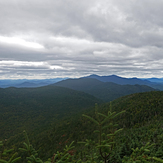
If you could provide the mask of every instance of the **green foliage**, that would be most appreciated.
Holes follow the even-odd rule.
[[[74,152],[76,152],[72,149],[74,148],[73,143],[75,142],[73,142],[68,146],[67,144],[65,147],[63,151],[64,152],[61,152],[57,151],[57,153],[53,155],[52,159],[47,159],[49,160],[44,163],[69,163],[73,162],[79,163],[80,161],[80,160],[76,162],[77,161],[74,161]],[[25,148],[19,148],[20,151],[26,152],[27,156],[26,158],[28,161],[28,163],[43,163],[43,161],[38,157],[38,153],[37,152],[30,143],[26,131],[24,131],[24,135],[25,135],[26,142],[23,143],[24,147]]]
[[[154,160],[158,162],[163,162],[163,160],[159,158],[153,157],[153,161]]]
[[[23,143],[24,147],[25,148],[19,148],[19,150],[26,152],[27,152],[28,156],[27,158],[28,162],[29,163],[43,163],[43,161],[39,158],[37,157],[38,155],[37,151],[36,151],[30,143],[26,132],[24,130],[25,139],[26,137],[26,142]]]
[[[119,120],[117,119],[116,118],[117,123],[120,119],[120,123],[121,126],[129,128],[138,128],[147,124],[151,122],[149,121],[157,121],[160,117],[162,120],[163,114],[162,110],[163,106],[163,91],[155,91],[151,92],[141,93],[129,95],[118,99],[114,101],[113,100],[113,105],[114,111],[119,112],[125,109],[126,111],[125,115],[124,113]]]
[[[54,119],[46,124],[47,128],[41,127],[37,130],[35,130],[36,121],[34,120],[33,126],[29,125],[32,129],[33,132],[28,132],[29,138],[23,145],[23,150],[21,151],[17,149],[22,143],[23,139],[22,134],[16,135],[8,140],[4,145],[9,149],[15,149],[12,152],[7,154],[7,156],[3,157],[3,161],[9,161],[13,154],[18,150],[18,155],[14,156],[14,159],[20,156],[22,157],[21,161],[17,160],[18,163],[26,163],[25,156],[27,157],[28,161],[37,162],[51,163],[55,157],[55,162],[73,162],[86,163],[87,162],[98,163],[106,161],[102,156],[105,157],[109,154],[109,156],[106,160],[113,163],[122,163],[122,160],[128,162],[136,161],[143,162],[147,161],[152,163],[155,162],[162,162],[163,158],[163,116],[162,112],[163,104],[163,92],[157,92],[152,92],[135,94],[120,98],[110,103],[99,105],[94,114],[93,109],[87,110],[82,110],[82,112],[65,117],[57,121]],[[74,141],[71,147],[75,146],[71,149],[69,149],[70,153],[65,151],[72,141]],[[48,111],[49,119],[53,116],[50,108]],[[145,145],[148,142],[155,144],[150,147]],[[39,117],[39,113],[36,107],[33,113],[37,110]],[[5,124],[0,123],[5,129]],[[46,120],[42,118],[42,122],[46,122]],[[122,114],[123,110],[127,110]],[[80,115],[84,113],[84,117]],[[27,143],[29,139],[31,143]],[[77,144],[79,141],[83,142]],[[121,128],[125,128],[122,131]],[[109,109],[109,115],[108,112],[108,107]],[[15,129],[17,125],[15,124]],[[3,115],[1,120],[3,119]],[[101,150],[102,155],[100,153]]]
[[[104,115],[104,114],[98,112],[98,106],[96,105],[95,111],[96,119],[93,118],[87,115],[82,115],[92,121],[97,126],[97,130],[96,130],[93,132],[98,134],[98,142],[96,142],[95,147],[95,148],[99,149],[99,152],[101,156],[104,160],[105,162],[110,159],[109,158],[112,152],[112,150],[114,147],[115,142],[114,141],[115,135],[119,133],[122,129],[116,129],[117,124],[113,124],[113,119],[119,115],[125,112],[126,111],[119,112],[121,113],[112,112],[112,111],[111,102],[110,105],[110,110],[108,111],[108,115]],[[91,141],[86,140],[85,145],[85,146],[91,144],[92,141],[90,140]],[[106,131],[109,131],[108,135],[107,133],[106,135]]]
[[[58,152],[57,150],[57,153],[53,155],[53,157],[51,161],[56,163],[62,163],[60,162],[64,163],[68,163],[75,162],[74,157],[74,152],[76,152],[72,149],[74,148],[73,143],[75,142],[73,142],[68,146],[67,144],[66,147],[65,147],[63,152]],[[77,163],[79,162],[78,160]]]
[[[102,114],[97,111],[97,104],[95,113],[96,117],[96,120],[93,118],[87,115],[82,115],[94,122],[97,126],[98,130],[94,131],[99,135],[99,140],[97,142],[90,140],[87,139],[84,143],[85,147],[89,148],[87,149],[84,158],[85,159],[77,157],[77,155],[75,155],[75,149],[74,151],[73,141],[70,145],[66,145],[62,152],[57,151],[50,160],[46,161],[46,163],[54,162],[61,163],[68,163],[75,162],[80,163],[84,162],[91,163],[102,162],[101,158],[103,158],[105,162],[107,162],[106,161],[110,155],[114,146],[114,142],[113,140],[115,136],[121,129],[116,129],[112,128],[117,126],[118,125],[113,125],[112,120],[117,116],[123,113],[124,111],[120,113],[116,114],[116,113],[111,111],[111,108],[107,115]],[[25,131],[24,130],[24,135],[26,140],[23,144],[25,148],[19,148],[19,150],[25,152],[27,156],[25,157],[28,161],[28,163],[43,163],[43,161],[38,157],[38,153],[37,152],[30,143],[27,135]],[[108,128],[110,133],[106,134],[105,135],[105,130],[106,132]],[[96,152],[99,150],[101,156],[99,158],[99,154]]]
[[[12,88],[0,89],[0,134],[0,139],[5,139],[12,136],[16,135],[25,130],[30,134],[28,135],[36,134],[40,135],[40,132],[46,130],[50,127],[52,123],[56,122],[56,123],[65,117],[69,117],[75,113],[76,114],[82,111],[94,106],[95,102],[101,103],[101,101],[93,96],[86,93],[55,86],[44,86],[46,87],[34,88]]]
[[[148,155],[150,151],[149,149],[153,146],[155,145],[153,144],[147,143],[147,144],[139,149],[138,147],[135,149],[132,148],[133,152],[132,153],[129,157],[125,156],[124,157],[122,161],[122,163],[134,163],[132,162],[139,163],[146,163],[150,162],[151,159],[151,162],[153,158],[148,156]]]
[[[14,149],[6,149],[5,144],[5,142],[8,140],[5,140],[4,144],[1,140],[0,143],[0,163],[14,163],[21,159],[21,157],[17,157],[18,153],[17,152],[13,153],[14,151]]]

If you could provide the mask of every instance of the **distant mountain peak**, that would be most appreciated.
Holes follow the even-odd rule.
[[[114,75],[106,76],[104,77],[112,77],[119,78],[123,78],[119,76],[112,74]]]
[[[109,76],[99,76],[94,74],[86,77],[87,78],[94,78],[100,81],[105,82],[112,82],[117,84],[124,85],[128,84],[133,85],[137,84],[142,85],[148,85],[151,83],[148,81],[142,80],[138,78],[135,77],[131,78],[126,78],[115,75],[114,74]]]
[[[101,78],[105,78],[108,77],[106,78],[110,77],[109,78],[113,77],[118,78],[123,78],[119,76],[113,74],[108,76],[101,76],[94,74],[87,76],[87,78],[92,78],[96,77]]]
[[[88,76],[90,77],[100,77],[98,75],[94,74],[90,75]]]

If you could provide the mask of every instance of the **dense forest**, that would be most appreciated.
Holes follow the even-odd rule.
[[[108,102],[123,96],[135,93],[142,92],[154,91],[155,89],[146,85],[141,85],[135,84],[137,85],[132,85],[126,84],[128,85],[122,85],[111,82],[103,82],[93,78],[81,78],[77,79],[68,79],[58,82],[53,85],[58,86],[59,86],[72,89],[75,90],[82,91],[89,94],[94,96],[104,101],[104,102]]]
[[[14,162],[23,163],[29,162],[33,163],[37,162],[56,163],[76,162],[80,163],[84,162],[91,163],[109,162],[113,163],[132,162],[163,162],[163,114],[162,110],[163,106],[163,91],[153,91],[141,93],[136,93],[121,97],[111,102],[104,103],[104,100],[97,98],[89,94],[75,90],[52,85],[38,88],[12,88],[0,89],[0,140],[0,163],[10,163]]]
[[[97,102],[102,104],[102,101],[88,94],[81,92],[65,88],[53,86],[44,86],[46,87],[34,88],[12,88],[0,89],[0,128],[0,138],[5,138],[9,136],[17,134],[21,131],[26,130],[31,132],[39,130],[40,126],[47,128],[50,124],[55,122],[55,120],[60,119],[66,115],[67,117],[72,114],[88,108],[92,106]]]

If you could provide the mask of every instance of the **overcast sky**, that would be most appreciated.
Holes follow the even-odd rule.
[[[113,74],[125,77],[163,77],[163,0],[76,0],[0,0],[0,79],[25,79],[67,77],[79,77],[92,74],[105,75],[111,75]]]

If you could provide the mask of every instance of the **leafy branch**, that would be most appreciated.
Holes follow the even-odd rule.
[[[16,152],[12,154],[12,151],[13,153],[14,149],[9,149],[9,150],[5,148],[5,143],[4,144],[1,140],[0,143],[0,149],[1,147],[0,156],[0,163],[14,163],[21,159],[21,157],[15,157],[19,154]],[[6,143],[7,140],[5,140]],[[7,160],[8,157],[8,162]]]
[[[87,115],[82,114],[84,115],[83,116],[87,118],[91,121],[96,125],[98,129],[93,132],[96,133],[97,133],[99,137],[99,140],[96,145],[96,148],[99,149],[99,152],[105,163],[107,162],[112,151],[113,147],[114,143],[115,145],[114,139],[115,135],[119,133],[122,129],[114,129],[113,131],[113,128],[117,127],[117,124],[113,124],[112,120],[116,117],[125,112],[126,111],[122,111],[118,113],[112,111],[111,102],[110,104],[110,110],[108,111],[108,115],[104,115],[104,114],[98,112],[98,107],[96,104],[95,109],[95,119]],[[105,134],[106,132],[106,130],[110,132],[107,134]],[[86,144],[89,142],[87,141],[84,143]]]

